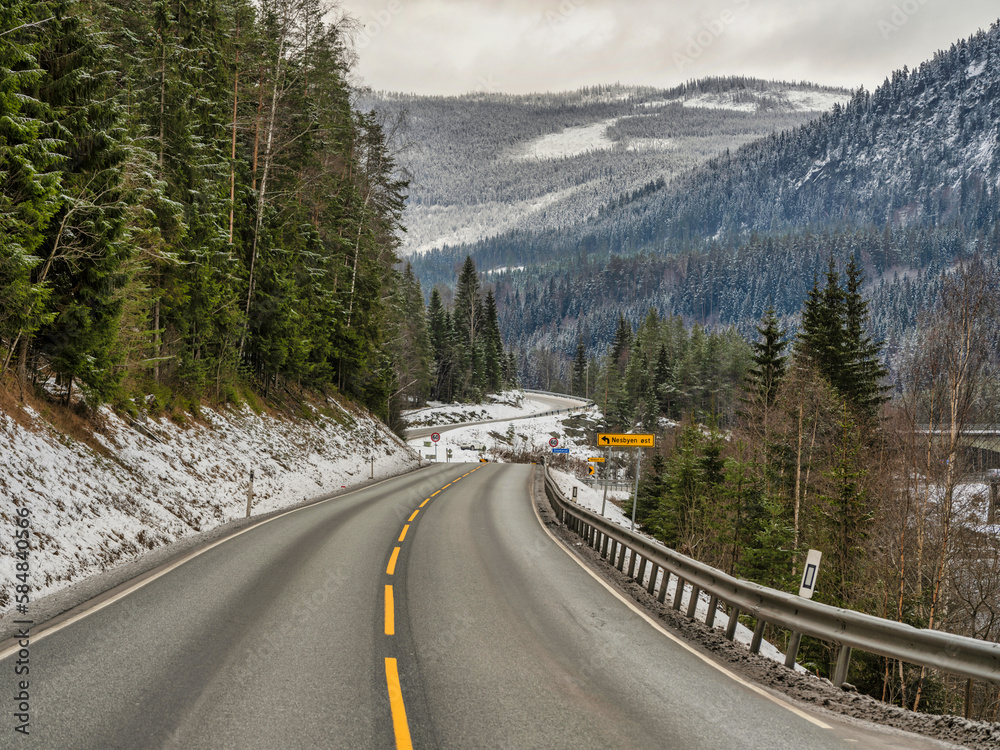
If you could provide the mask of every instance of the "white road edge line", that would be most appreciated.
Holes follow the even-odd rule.
[[[258,522],[216,541],[185,556],[147,578],[53,626],[31,633],[30,640],[32,644],[113,604],[197,557],[218,546],[261,526],[289,515],[335,500],[339,500],[381,485],[405,475],[399,475],[346,493],[340,494],[299,507]],[[20,646],[16,644],[0,652],[0,661],[4,660],[20,650]]]
[[[542,528],[571,559],[625,605],[663,635],[707,664],[716,669],[742,686],[758,694],[823,729],[832,729],[832,727],[793,705],[775,696],[758,686],[748,682],[697,650],[665,628],[594,572],[581,560],[557,537],[547,527],[540,517],[533,491],[530,493],[532,507],[536,518]]]

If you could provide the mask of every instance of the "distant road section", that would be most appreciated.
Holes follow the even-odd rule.
[[[532,401],[541,402],[547,406],[536,414],[475,422],[451,424],[438,426],[412,428],[406,431],[406,439],[410,440],[428,437],[435,432],[442,433],[472,425],[480,425],[511,421],[517,419],[528,419],[541,414],[586,406],[588,402],[583,399],[526,391],[531,397]]]

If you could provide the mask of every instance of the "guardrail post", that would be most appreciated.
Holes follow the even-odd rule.
[[[691,594],[686,614],[689,620],[694,620],[696,615],[696,610],[700,594],[700,589],[698,586],[692,585]]]
[[[617,540],[612,539],[610,545],[610,549],[609,553],[608,558],[609,563],[613,566],[616,564],[619,545]]]
[[[637,555],[635,550],[633,549],[630,556],[629,565],[627,576],[630,578],[634,577],[638,555]]]
[[[718,605],[718,597],[714,596],[711,596],[706,617],[705,624],[707,628],[712,629],[714,626],[714,622]]]
[[[621,553],[616,567],[619,572],[623,572],[625,560],[626,553],[629,549],[623,544],[619,546],[621,546]]]
[[[758,618],[755,627],[750,647],[750,652],[754,654],[758,654],[762,643],[764,630],[766,623],[763,618]]]
[[[648,564],[647,558],[643,557],[641,558],[636,578],[636,579],[640,586],[642,586],[644,582],[645,572]]]
[[[852,647],[842,644],[838,657],[835,673],[834,684],[836,687],[840,687],[847,681],[852,651]]]
[[[794,631],[791,635],[785,657],[785,661],[784,663],[787,668],[793,668],[796,662],[797,654],[801,642],[802,634]]]
[[[684,579],[678,576],[677,581],[672,608],[676,611],[680,611],[685,585],[686,583]]]
[[[649,582],[646,590],[648,594],[652,595],[655,589],[655,585],[658,573],[661,568],[657,565],[653,563],[651,570]]]
[[[729,620],[726,630],[725,636],[727,640],[732,641],[734,640],[740,612],[739,607],[733,605],[730,607]]]
[[[668,585],[670,581],[671,575],[670,571],[663,569],[663,577],[657,599],[660,604],[664,603]]]
[[[606,534],[604,534],[600,552],[602,558],[606,558],[607,556],[609,544],[609,536]]]

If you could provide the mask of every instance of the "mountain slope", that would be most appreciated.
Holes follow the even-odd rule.
[[[995,26],[945,50],[914,71],[899,71],[874,93],[857,92],[846,104],[795,130],[773,135],[728,152],[671,181],[649,185],[606,205],[594,219],[558,229],[507,232],[474,244],[449,248],[413,261],[424,287],[447,280],[440,274],[470,253],[481,269],[505,269],[494,275],[505,338],[525,352],[540,346],[570,355],[580,335],[589,347],[600,352],[612,338],[619,310],[637,325],[651,306],[664,315],[679,314],[690,324],[734,325],[750,336],[756,320],[770,304],[792,325],[815,275],[821,274],[830,256],[842,262],[856,255],[868,274],[875,336],[899,347],[939,291],[935,278],[958,259],[979,251],[994,258],[1000,251],[1000,128],[1000,27]]]
[[[414,177],[405,220],[408,229],[404,253],[421,252],[444,245],[473,242],[507,231],[537,231],[569,227],[597,216],[601,207],[680,174],[727,150],[766,135],[805,123],[851,96],[847,90],[741,78],[721,78],[693,82],[670,90],[616,86],[565,93],[522,96],[483,94],[441,98],[386,94],[374,95],[359,105],[386,112],[406,111],[409,136],[417,145],[403,157]]]

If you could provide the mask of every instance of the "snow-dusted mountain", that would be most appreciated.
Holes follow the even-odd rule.
[[[956,43],[916,69],[896,71],[873,94],[859,90],[845,102],[833,101],[831,110],[798,127],[760,138],[712,157],[696,167],[608,202],[594,217],[557,228],[517,230],[414,259],[414,268],[425,287],[453,279],[455,264],[470,253],[480,269],[521,269],[494,276],[504,336],[524,353],[540,346],[569,354],[580,336],[598,352],[612,338],[620,311],[637,324],[650,308],[710,325],[735,325],[750,335],[755,322],[770,303],[792,323],[816,273],[822,273],[831,254],[842,262],[856,255],[868,274],[875,335],[895,347],[936,299],[939,273],[973,252],[1000,255],[1000,24]],[[700,91],[661,108],[706,118],[714,112],[703,105],[720,103],[719,93]],[[674,134],[644,127],[658,121],[626,116],[611,131],[669,140]],[[768,98],[758,94],[756,118],[767,111]],[[732,92],[720,102],[735,107],[742,95]],[[647,99],[641,109],[660,109]]]
[[[389,94],[376,95],[361,105],[387,111],[406,110],[411,143],[419,144],[400,157],[414,176],[405,222],[408,229],[404,253],[418,253],[443,246],[470,243],[508,231],[541,231],[572,226],[596,216],[602,207],[668,181],[720,154],[766,135],[800,125],[850,99],[848,90],[741,78],[722,78],[694,82],[669,90],[619,86],[566,93],[517,96],[478,93],[461,97],[424,97]]]

